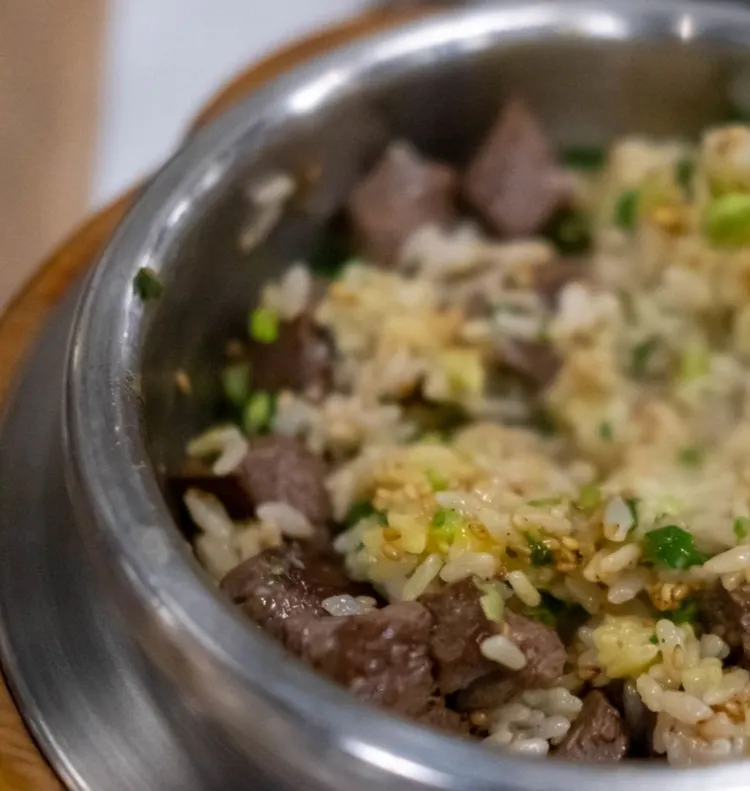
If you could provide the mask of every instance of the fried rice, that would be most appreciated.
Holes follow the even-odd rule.
[[[395,267],[384,269],[363,255],[353,259],[314,297],[315,272],[300,262],[262,291],[260,308],[288,322],[310,309],[336,348],[331,392],[276,392],[263,429],[297,439],[331,464],[327,485],[339,531],[334,543],[351,579],[371,583],[386,602],[412,601],[468,577],[484,588],[487,618],[500,620],[506,606],[551,624],[575,614],[576,626],[566,641],[567,669],[556,688],[524,691],[495,709],[479,713],[488,744],[528,754],[545,754],[562,738],[581,709],[582,691],[622,684],[625,703],[654,717],[652,753],[678,765],[744,756],[750,751],[750,676],[733,645],[706,627],[699,614],[703,595],[717,585],[732,592],[750,580],[750,127],[730,126],[709,130],[699,145],[631,138],[613,143],[600,172],[575,174],[576,201],[591,219],[591,246],[584,269],[550,301],[538,291],[538,273],[559,258],[549,237],[500,241],[470,219],[451,228],[426,224],[410,236]],[[309,520],[289,505],[269,503],[247,520],[231,519],[220,499],[192,490],[186,504],[199,531],[193,542],[198,556],[217,579],[245,558],[314,532]],[[215,458],[216,473],[224,474],[243,456],[265,414],[249,426],[215,429],[191,443],[190,455]],[[556,370],[547,383],[533,391],[511,371],[499,376],[497,360],[516,346],[543,344],[555,355]],[[482,645],[483,654],[508,667],[526,660],[513,643],[501,636]],[[327,602],[332,616],[368,612],[376,600],[339,597]],[[476,311],[478,297],[490,308]]]

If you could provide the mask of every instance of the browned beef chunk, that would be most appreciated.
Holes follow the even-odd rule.
[[[322,525],[330,519],[331,509],[329,497],[325,487],[326,466],[323,460],[310,452],[296,439],[277,436],[256,439],[253,443],[250,451],[234,473],[239,476],[242,485],[255,505],[267,502],[284,502],[303,513],[313,524]]]
[[[504,634],[519,647],[526,657],[527,665],[519,674],[523,677],[524,685],[530,688],[546,688],[557,682],[562,674],[566,658],[566,650],[555,630],[539,622],[524,617],[511,612],[506,612]]]
[[[197,460],[189,459],[178,472],[169,476],[166,483],[176,502],[179,509],[183,509],[183,498],[188,489],[197,489],[214,495],[221,501],[233,519],[242,520],[251,517],[254,512],[254,505],[242,483],[239,475],[235,474],[224,476],[216,476],[210,467],[204,463]],[[189,519],[186,509],[184,513],[185,518]]]
[[[354,190],[349,201],[348,209],[355,232],[368,253],[376,263],[390,265],[396,262],[404,242],[419,227],[428,223],[445,224],[454,218],[454,200],[457,180],[454,171],[445,165],[425,159],[408,144],[398,143],[390,146],[376,167]]]
[[[468,201],[494,229],[505,236],[512,237],[531,235],[540,230],[558,209],[568,201],[570,190],[566,174],[557,164],[553,147],[537,120],[523,102],[516,99],[507,105],[468,169],[464,183],[464,193]]]
[[[750,583],[745,583],[729,591],[721,584],[718,584],[701,599],[701,615],[707,629],[727,642],[729,646],[742,652],[746,665],[750,660]]]
[[[328,615],[321,604],[327,597],[345,594],[358,595],[364,591],[348,578],[336,557],[315,550],[306,545],[292,543],[282,547],[270,549],[242,563],[227,574],[221,582],[221,588],[253,621],[270,634],[278,638],[284,638],[291,617],[303,615],[320,616]]]
[[[543,341],[530,341],[514,339],[505,342],[496,351],[499,363],[504,367],[518,374],[535,387],[544,388],[554,380],[561,367],[561,359],[550,343]]]
[[[551,687],[558,681],[563,672],[566,656],[564,645],[554,630],[540,623],[508,611],[505,616],[505,622],[502,632],[520,648],[526,657],[527,665],[517,673],[501,669],[479,679],[467,689],[459,693],[457,702],[460,709],[465,710],[494,708],[501,705],[516,693],[526,689]]]
[[[437,667],[437,679],[441,694],[448,695],[465,688],[478,679],[497,670],[497,664],[483,657],[479,647],[482,641],[499,630],[499,626],[487,619],[480,605],[481,593],[472,580],[468,579],[444,588],[440,592],[422,596],[420,600],[431,613],[435,621],[430,640],[430,648]]]
[[[570,258],[558,258],[551,262],[537,268],[534,274],[534,288],[547,305],[553,308],[557,306],[560,293],[566,285],[582,278],[586,272],[586,263],[580,259]]]
[[[322,396],[332,388],[332,346],[326,333],[314,323],[311,315],[306,312],[293,321],[279,324],[278,338],[270,344],[251,340],[248,350],[252,373],[252,382],[255,389],[272,392],[285,389],[300,392],[312,391]]]
[[[347,688],[361,699],[377,703],[406,715],[416,716],[425,715],[430,708],[435,685],[428,645],[432,619],[428,610],[417,602],[390,605],[363,615],[340,617],[296,619],[287,636],[286,645],[313,668]]]
[[[447,707],[443,698],[434,698],[428,705],[426,710],[415,718],[419,723],[450,733],[461,735],[469,735],[470,731],[470,724],[467,718]]]
[[[557,756],[570,760],[588,762],[609,762],[622,760],[627,753],[629,740],[623,720],[617,709],[611,705],[603,693],[596,690],[588,693],[584,701],[583,708],[563,740],[553,753]]]

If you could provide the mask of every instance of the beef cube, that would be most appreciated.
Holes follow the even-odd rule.
[[[559,258],[536,268],[534,275],[534,290],[550,308],[557,308],[560,294],[565,286],[580,279],[585,276],[587,267],[585,262],[580,259],[570,258]]]
[[[446,587],[439,592],[422,596],[420,601],[431,613],[435,622],[430,639],[431,652],[436,664],[438,684],[441,694],[448,695],[467,687],[479,678],[497,671],[497,664],[487,659],[481,654],[480,645],[483,640],[499,631],[499,625],[487,619],[480,604],[481,592],[470,578],[456,584]]]
[[[254,512],[254,505],[238,474],[233,473],[225,476],[217,476],[208,465],[198,460],[189,459],[178,472],[167,476],[167,486],[185,520],[189,520],[189,515],[184,507],[184,496],[189,489],[196,489],[211,494],[219,499],[232,519],[243,520],[250,518]]]
[[[744,583],[729,591],[719,582],[702,597],[700,608],[702,619],[707,629],[722,638],[732,648],[741,651],[746,665],[750,665],[750,583]]]
[[[416,716],[416,720],[421,724],[452,734],[468,736],[470,732],[470,723],[466,717],[447,707],[444,698],[435,698],[429,702],[425,711]]]
[[[305,515],[313,525],[324,525],[331,518],[331,504],[325,485],[327,469],[323,460],[306,449],[298,440],[285,437],[271,436],[254,440],[248,454],[235,471],[248,495],[256,506],[268,502],[281,502],[286,503]]]
[[[431,707],[435,685],[429,653],[429,638],[432,619],[428,610],[417,602],[390,605],[361,615],[321,618],[308,617],[296,618],[286,637],[286,646],[313,668],[345,687],[361,699],[373,702],[408,716],[425,716]]]
[[[335,556],[320,552],[295,542],[281,547],[267,550],[245,561],[228,573],[221,582],[221,588],[242,611],[259,626],[276,638],[284,638],[290,618],[302,615],[322,616],[327,615],[322,603],[326,598],[344,594],[357,595],[370,592],[348,579],[339,561]]]
[[[464,182],[464,193],[467,200],[494,229],[505,237],[520,237],[532,235],[540,230],[559,208],[566,204],[570,197],[570,184],[566,173],[558,166],[553,146],[536,119],[523,102],[514,99],[504,110],[468,169]]]
[[[311,393],[319,397],[330,391],[333,381],[333,349],[328,334],[316,324],[309,313],[304,313],[293,321],[280,323],[277,338],[269,344],[251,339],[248,349],[249,361],[251,365],[253,388],[274,393],[282,390],[290,390],[301,393]]]
[[[457,181],[455,173],[450,167],[424,158],[407,143],[397,143],[390,146],[376,167],[353,191],[348,204],[348,210],[355,231],[366,251],[375,263],[387,266],[397,263],[402,247],[410,235],[423,225],[430,223],[445,225],[455,217],[454,203]]]
[[[587,762],[612,762],[622,760],[628,751],[629,740],[625,724],[619,712],[607,699],[601,691],[595,690],[588,693],[584,701],[583,708],[560,744],[554,751],[554,755],[569,760]]]
[[[548,688],[558,682],[562,674],[567,657],[565,647],[555,630],[537,621],[510,612],[506,612],[504,634],[519,647],[526,657],[527,665],[517,674],[523,677],[523,683],[528,688]]]
[[[501,347],[496,350],[498,361],[501,366],[519,375],[531,385],[540,389],[546,388],[556,377],[561,367],[562,361],[550,342],[512,339],[504,342]]]
[[[526,657],[527,663],[524,668],[516,672],[501,669],[480,679],[458,695],[457,705],[461,710],[490,709],[503,704],[516,693],[526,689],[547,688],[555,685],[562,676],[566,659],[565,647],[556,632],[549,627],[511,612],[507,611],[502,632],[519,647]]]

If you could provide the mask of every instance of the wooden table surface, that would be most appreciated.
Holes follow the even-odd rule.
[[[16,296],[0,319],[0,408],[8,393],[20,361],[31,347],[51,310],[60,299],[74,278],[92,264],[126,210],[131,197],[127,194],[90,219],[42,265],[27,286]],[[301,62],[354,39],[403,22],[425,12],[413,9],[397,10],[383,9],[373,11],[348,22],[299,41],[254,66],[227,85],[197,116],[193,129],[209,121],[263,83]],[[62,791],[62,786],[44,760],[22,722],[7,687],[0,676],[0,791]],[[76,17],[69,11],[78,0],[4,0],[0,5],[0,30],[8,31],[9,10],[23,16],[22,7],[52,10],[67,9],[67,17]],[[84,194],[89,172],[83,157],[80,161],[81,171],[71,183],[71,198]],[[13,196],[0,179],[0,211],[9,208]],[[17,274],[9,275],[4,267],[0,265],[0,301],[3,286],[17,282]],[[82,25],[83,36],[95,41],[85,20],[59,19],[60,24]],[[35,189],[37,199],[44,201],[41,189],[37,185],[22,200],[32,202]],[[34,245],[24,245],[21,233],[12,236],[19,249],[32,249]],[[50,232],[62,226],[60,216],[55,223],[50,215]],[[4,166],[2,146],[0,144],[0,167]],[[26,142],[17,138],[16,144],[22,149]],[[0,247],[9,243],[9,238],[0,240]],[[25,232],[32,233],[34,228],[26,228]],[[88,0],[79,0],[84,6]]]

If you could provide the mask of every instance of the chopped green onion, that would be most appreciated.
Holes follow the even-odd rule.
[[[383,524],[387,524],[386,515],[382,512],[376,510],[370,501],[366,500],[355,501],[344,518],[344,524],[349,528],[353,527],[361,521],[366,518],[377,515],[379,520]]]
[[[637,344],[633,349],[632,354],[632,375],[636,378],[640,379],[646,376],[650,359],[659,346],[659,339],[655,335]]]
[[[695,623],[698,616],[698,603],[693,599],[687,598],[682,601],[677,609],[664,612],[663,616],[678,625]]]
[[[598,431],[599,435],[603,440],[608,441],[613,441],[614,433],[612,423],[608,421],[603,421],[599,424]]]
[[[658,639],[655,633],[649,638],[649,642],[654,645],[658,645],[659,643]]]
[[[312,272],[321,277],[332,280],[338,277],[346,267],[353,263],[351,256],[353,247],[351,233],[345,217],[341,216],[335,219],[312,244],[306,258]]]
[[[603,147],[595,146],[573,145],[563,149],[560,156],[562,163],[570,169],[586,172],[594,172],[602,169],[606,162],[606,151]]]
[[[717,246],[728,247],[741,247],[750,243],[750,194],[733,192],[716,198],[711,202],[705,217],[704,230],[710,241]]]
[[[639,508],[640,498],[625,498],[625,503],[629,510],[633,521],[632,525],[631,530],[637,528],[639,524]]]
[[[680,370],[681,379],[685,381],[690,381],[701,378],[710,372],[710,355],[705,346],[698,344],[694,344],[684,351],[681,359]]]
[[[229,365],[224,368],[221,373],[222,388],[227,399],[235,406],[240,407],[244,405],[248,399],[250,394],[250,365],[247,361]]]
[[[539,324],[535,337],[535,341],[539,343],[548,343],[551,341],[550,330],[550,323],[548,317],[542,317]]]
[[[496,584],[489,582],[485,582],[478,578],[474,578],[474,584],[483,594],[478,601],[487,620],[497,623],[502,623],[505,603],[503,598]]]
[[[438,528],[442,527],[447,523],[453,520],[456,512],[451,509],[440,507],[438,507],[432,519],[432,526]]]
[[[263,307],[259,307],[252,311],[250,318],[250,324],[249,328],[250,336],[255,340],[261,343],[270,344],[277,340],[279,332],[279,317],[273,310]]]
[[[742,540],[750,534],[750,518],[746,517],[739,517],[734,520],[733,530],[735,535],[738,540]]]
[[[535,607],[525,607],[523,613],[532,620],[535,620],[550,628],[555,629],[557,625],[557,615],[555,611],[543,603]]]
[[[745,125],[750,124],[750,112],[743,108],[733,102],[730,102],[727,108],[724,123],[730,124],[741,124]]]
[[[523,533],[529,545],[531,552],[531,562],[534,567],[541,567],[551,565],[554,561],[554,554],[546,545],[529,533]]]
[[[622,230],[630,231],[634,229],[637,221],[639,197],[639,191],[636,189],[630,189],[623,192],[620,196],[616,204],[614,214],[614,223]]]
[[[623,290],[618,293],[619,298],[622,308],[624,317],[629,324],[632,324],[636,322],[637,317],[635,309],[635,304],[633,295],[629,292]]]
[[[562,497],[558,496],[552,496],[554,497],[542,498],[528,501],[527,504],[532,507],[548,507],[558,505],[562,503]]]
[[[243,413],[243,427],[246,433],[250,435],[261,433],[268,429],[273,418],[275,407],[275,400],[272,394],[264,391],[257,391],[251,395],[245,406]]]
[[[439,507],[434,514],[431,525],[433,533],[437,539],[449,542],[453,540],[456,532],[461,523],[461,517],[455,510]]]
[[[590,219],[583,211],[571,209],[566,209],[555,214],[542,231],[542,235],[554,244],[559,252],[566,255],[576,255],[585,253],[590,249],[592,240]]]
[[[542,603],[535,607],[523,607],[523,614],[530,618],[550,627],[556,630],[566,643],[575,635],[576,631],[588,618],[586,611],[578,604],[564,601],[557,598],[545,591],[541,591]]]
[[[535,414],[533,424],[537,431],[544,436],[553,436],[557,434],[559,429],[558,425],[553,414],[545,410],[541,410]]]
[[[695,162],[692,157],[686,156],[678,161],[675,167],[675,176],[677,183],[688,196],[691,194],[695,171]]]
[[[581,487],[577,503],[578,507],[582,510],[589,511],[595,510],[601,506],[603,499],[602,493],[599,486],[588,484]]]
[[[702,565],[709,557],[695,548],[694,536],[677,525],[669,525],[647,532],[644,537],[643,559],[647,562],[664,565],[674,569],[686,569],[696,565]]]
[[[448,480],[443,476],[431,469],[426,469],[425,474],[434,492],[438,492],[445,491],[448,487]]]
[[[146,301],[159,298],[163,292],[163,286],[154,270],[149,267],[140,268],[135,277],[133,283],[135,293],[139,296],[141,300]]]
[[[704,456],[702,449],[696,446],[689,446],[680,450],[678,457],[681,464],[687,467],[697,467],[702,464]]]
[[[347,527],[352,527],[364,519],[375,513],[375,509],[369,500],[362,500],[353,503],[344,519],[344,522]]]

